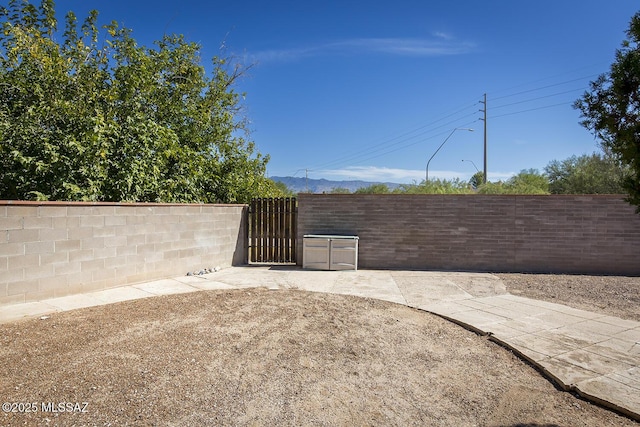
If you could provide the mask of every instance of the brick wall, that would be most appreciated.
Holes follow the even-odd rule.
[[[594,273],[640,275],[640,216],[619,196],[574,195],[568,196],[460,195],[322,195],[300,194],[298,198],[298,247],[302,249],[302,235],[307,234],[353,234],[359,236],[359,266],[363,268],[389,268],[541,272]],[[298,255],[298,264],[302,264],[302,250]]]
[[[246,263],[246,205],[199,205],[17,202],[0,201],[0,305],[24,302],[101,289],[184,274],[197,269]]]

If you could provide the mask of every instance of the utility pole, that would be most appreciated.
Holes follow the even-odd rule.
[[[483,179],[483,183],[487,183],[487,97],[486,92],[483,97],[483,101],[479,101],[485,107],[479,111],[484,113],[484,118],[479,119],[484,122],[484,156]]]

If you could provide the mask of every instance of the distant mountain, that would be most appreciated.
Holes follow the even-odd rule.
[[[387,182],[373,182],[357,180],[339,181],[335,181],[323,179],[307,179],[303,177],[282,177],[272,176],[269,178],[275,181],[284,183],[288,188],[295,192],[329,193],[336,188],[347,189],[351,192],[353,192],[360,188],[367,187],[376,184],[384,184],[391,189],[397,188],[400,184]]]

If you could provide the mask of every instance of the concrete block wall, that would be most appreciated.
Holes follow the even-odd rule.
[[[185,274],[192,270],[218,266],[222,267],[246,263],[246,223],[247,207],[243,205],[200,205],[77,203],[0,201],[0,305],[26,302],[113,287]]]
[[[555,196],[487,195],[324,195],[299,194],[298,199],[298,247],[302,249],[302,235],[307,234],[346,234],[359,236],[359,266],[363,268],[471,270],[502,272],[549,272],[640,275],[640,215],[619,195],[559,195]],[[302,264],[302,250],[298,254],[298,264]]]

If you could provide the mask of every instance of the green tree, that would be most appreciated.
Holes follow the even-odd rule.
[[[507,181],[507,186],[512,193],[519,194],[549,194],[549,181],[547,177],[539,172],[537,169],[526,169],[521,171],[516,175]]]
[[[585,93],[574,105],[582,112],[582,125],[591,131],[600,140],[605,152],[609,151],[623,164],[629,166],[629,174],[622,183],[628,195],[627,200],[637,207],[636,211],[640,214],[640,11],[632,17],[627,32],[627,38],[616,52],[615,60],[608,73],[602,75],[590,84],[590,91]]]
[[[468,183],[457,178],[451,180],[443,179],[431,179],[428,181],[423,181],[419,184],[405,184],[400,186],[395,192],[409,194],[465,194],[471,192]]]
[[[484,173],[481,171],[477,171],[472,177],[469,181],[469,183],[473,189],[476,189],[481,186],[484,182]]]
[[[263,192],[255,195],[261,197],[296,197],[296,192],[289,188],[285,183],[269,179],[268,182],[272,183],[273,187],[272,189],[268,189],[268,191],[266,194]]]
[[[257,153],[248,135],[239,95],[233,88],[246,69],[223,58],[213,58],[211,75],[207,76],[199,56],[200,46],[177,35],[164,36],[152,49],[138,45],[130,30],[113,23],[100,30],[97,25],[98,13],[93,10],[79,28],[74,13],[68,12],[61,44],[55,41],[56,23],[53,0],[45,0],[37,7],[24,0],[10,0],[7,7],[0,10],[0,198],[66,200],[175,202],[243,202],[260,193],[274,191],[275,187],[265,176],[267,157]]]
[[[623,182],[628,173],[615,159],[610,156],[594,153],[590,155],[573,156],[561,161],[553,160],[544,168],[550,182],[549,187],[551,194],[619,194],[624,193]]]
[[[355,191],[354,194],[386,194],[390,193],[390,190],[386,184],[373,184],[369,186],[360,188]]]
[[[478,187],[478,194],[549,194],[549,182],[547,177],[535,169],[525,169],[505,182],[488,182]]]
[[[352,192],[347,188],[339,187],[335,187],[331,189],[330,194],[349,194]]]

